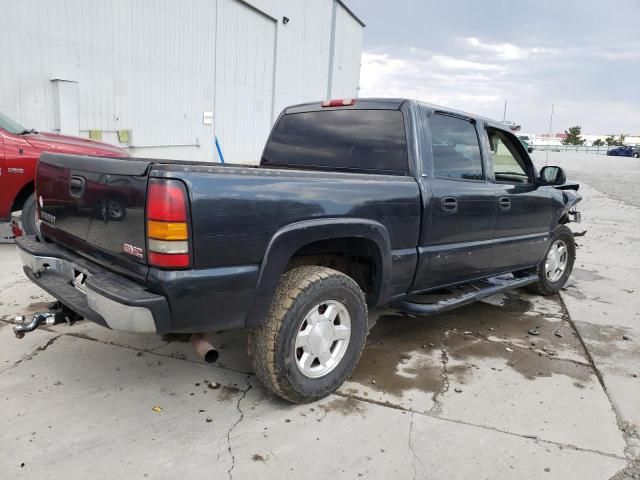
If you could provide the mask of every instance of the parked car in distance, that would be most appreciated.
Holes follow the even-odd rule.
[[[528,152],[528,153],[532,153],[534,149],[532,142],[529,136],[525,135],[523,135],[518,137],[525,147]]]
[[[10,220],[12,212],[22,210],[22,225],[26,233],[32,235],[37,232],[36,211],[34,193],[34,181],[37,161],[43,152],[62,153],[111,157],[128,157],[128,151],[108,144],[79,137],[38,132],[32,129],[27,129],[0,112],[0,222],[5,222]]]
[[[640,151],[639,147],[635,146],[628,146],[622,145],[624,146],[619,146],[611,148],[607,150],[607,155],[612,156],[622,156],[638,158],[640,157]]]
[[[506,290],[525,286],[543,295],[555,294],[565,285],[572,271],[576,252],[573,234],[566,224],[579,218],[577,184],[567,182],[561,167],[545,167],[538,173],[520,140],[500,122],[411,100],[359,99],[312,103],[288,107],[277,120],[267,142],[259,166],[207,164],[149,159],[112,159],[44,153],[37,169],[38,199],[44,243],[28,235],[16,240],[27,277],[62,302],[62,317],[80,316],[112,329],[144,333],[189,333],[200,357],[213,362],[218,356],[203,334],[228,329],[249,328],[248,357],[259,379],[276,395],[295,403],[320,399],[337,389],[354,370],[366,342],[369,312],[384,310],[420,315],[436,314]],[[126,214],[112,220],[99,207],[118,197]],[[17,337],[35,328],[41,319],[14,326]]]

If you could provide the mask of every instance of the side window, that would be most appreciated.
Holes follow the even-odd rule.
[[[487,132],[491,149],[491,153],[495,178],[497,183],[529,183],[530,180],[527,171],[526,164],[514,144],[512,139],[504,133],[497,130],[488,130]]]
[[[482,162],[478,138],[474,124],[466,120],[446,115],[436,114],[429,118],[431,132],[434,168],[436,178],[471,180],[482,180],[483,176]]]

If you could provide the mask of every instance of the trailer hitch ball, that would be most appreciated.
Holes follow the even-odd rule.
[[[27,323],[25,316],[21,315],[15,317],[15,325],[13,329],[16,338],[19,339],[23,338],[25,334],[34,330],[43,324],[52,325],[56,325],[56,314],[51,312],[47,312],[43,313],[38,313],[34,314],[31,320]]]

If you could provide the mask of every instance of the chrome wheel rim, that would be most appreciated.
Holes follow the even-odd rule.
[[[549,249],[545,262],[545,275],[548,281],[553,283],[558,281],[565,272],[568,264],[568,249],[566,243],[561,240],[556,240]]]
[[[34,226],[36,233],[36,234],[40,239],[41,237],[41,229],[40,224],[41,220],[40,220],[37,208],[35,208],[34,217]]]
[[[347,350],[351,332],[351,319],[348,310],[344,304],[336,300],[327,300],[315,306],[309,311],[300,325],[295,340],[295,346],[294,350],[297,367],[304,376],[311,378],[318,378],[327,375],[340,363]]]

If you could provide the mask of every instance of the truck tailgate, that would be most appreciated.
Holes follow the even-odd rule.
[[[145,278],[147,269],[145,231],[145,203],[147,187],[147,176],[151,161],[80,156],[44,153],[41,157],[37,168],[36,189],[40,213],[42,233],[75,251],[132,277]]]

